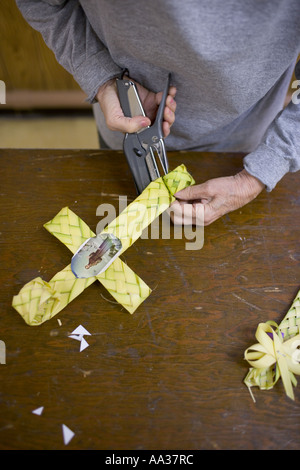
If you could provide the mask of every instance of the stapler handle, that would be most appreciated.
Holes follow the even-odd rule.
[[[117,78],[117,87],[120,103],[125,117],[133,117],[139,115],[146,116],[138,94],[137,88],[134,82],[127,78]]]
[[[163,95],[157,112],[155,121],[153,126],[152,126],[155,131],[157,126],[157,133],[160,133],[160,138],[163,138],[162,127],[163,120],[164,110],[169,89],[170,85],[171,74],[169,73],[165,87],[163,91]]]
[[[117,82],[117,86],[118,94],[121,106],[122,109],[125,117],[132,117],[128,98],[128,91],[129,81],[126,81],[127,84],[125,86],[125,80],[123,79],[119,79],[118,77]]]
[[[128,78],[124,78],[124,72],[121,77],[117,79],[117,87],[120,103],[125,117],[132,117],[137,115],[141,115],[146,116],[140,99],[138,93],[137,88],[134,82]],[[171,75],[169,72],[167,82],[164,89],[162,99],[157,112],[155,121],[151,127],[153,129],[153,133],[160,137],[158,138],[163,138],[162,130],[162,126],[164,110],[170,84],[170,79]]]
[[[162,97],[156,116],[154,123],[149,127],[142,131],[142,137],[143,141],[149,143],[147,144],[152,145],[164,138],[162,125],[163,123],[163,118],[166,101],[168,94],[170,83],[171,74],[169,73]]]

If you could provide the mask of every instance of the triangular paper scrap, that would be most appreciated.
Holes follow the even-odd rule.
[[[81,325],[80,325],[70,334],[75,335],[92,335]]]
[[[89,346],[89,345],[85,339],[83,338],[81,339],[80,348],[80,352],[82,351]]]
[[[74,335],[72,334],[67,337],[80,341],[82,341],[83,337],[83,335]]]
[[[44,407],[42,406],[32,411],[32,413],[37,415],[41,415],[44,409]]]
[[[66,445],[70,442],[73,437],[74,437],[75,433],[71,430],[64,424],[62,424],[62,428],[64,443]]]

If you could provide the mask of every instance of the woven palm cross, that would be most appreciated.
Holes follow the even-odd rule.
[[[118,257],[141,236],[143,230],[157,217],[168,208],[175,199],[174,194],[178,191],[196,182],[187,171],[184,165],[181,165],[164,176],[150,183],[144,191],[111,223],[101,233],[112,233],[122,241],[122,248],[119,255],[107,269],[99,275],[85,279],[77,279],[71,269],[70,264],[57,274],[48,282],[38,277],[27,283],[13,299],[12,305],[29,325],[39,325],[50,319],[58,313],[90,285],[97,280],[104,286],[116,301],[132,314],[150,294],[151,290],[144,281],[138,276]],[[68,247],[73,255],[84,242],[95,234],[82,219],[66,206],[50,221],[43,225],[46,229]]]

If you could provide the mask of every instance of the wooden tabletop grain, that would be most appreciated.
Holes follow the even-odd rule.
[[[137,196],[123,153],[114,151],[18,150],[1,150],[0,228],[1,236],[0,340],[5,344],[6,363],[1,365],[0,449],[63,449],[104,450],[173,449],[206,450],[300,449],[300,386],[295,388],[295,402],[287,399],[281,381],[269,392],[253,388],[255,403],[243,381],[249,366],[243,358],[245,349],[255,343],[255,333],[258,323],[273,320],[279,323],[289,308],[300,286],[300,216],[299,173],[287,175],[271,193],[264,192],[252,203],[223,217],[205,229],[203,249],[186,250],[186,239],[140,239],[124,254],[126,262],[154,291],[132,316],[114,302],[102,285],[94,283],[54,318],[37,327],[29,327],[11,306],[12,298],[24,284],[38,276],[47,281],[70,262],[71,252],[43,228],[43,224],[52,218],[67,205],[95,231],[100,218],[96,213],[100,204],[113,204],[118,212],[119,195],[127,196],[129,203]],[[214,177],[234,174],[242,168],[242,155],[209,154],[178,152],[169,154],[170,168],[183,162],[198,183]],[[67,336],[80,324],[92,334],[88,338],[89,347],[79,353],[79,343]],[[67,446],[62,441],[62,423],[76,433]],[[40,417],[31,412],[42,405],[45,409]]]

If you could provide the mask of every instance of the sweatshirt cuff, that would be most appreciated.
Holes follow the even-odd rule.
[[[289,165],[287,160],[278,154],[271,148],[264,144],[260,144],[257,149],[249,154],[243,159],[244,167],[247,172],[261,181],[265,185],[268,192],[272,191],[277,184],[289,170]]]
[[[76,68],[73,73],[74,78],[87,96],[87,101],[92,104],[96,102],[95,98],[100,86],[107,82],[107,81],[120,75],[122,69],[118,65],[114,63],[109,54],[105,49],[91,56]]]

